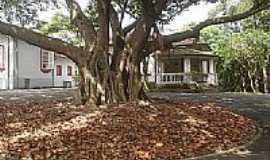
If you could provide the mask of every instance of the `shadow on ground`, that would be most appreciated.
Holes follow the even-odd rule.
[[[161,97],[170,100],[184,101],[201,102],[215,103],[221,106],[228,107],[240,114],[248,117],[254,119],[257,123],[263,130],[261,137],[258,140],[241,152],[235,153],[231,153],[220,156],[214,156],[205,158],[201,158],[201,160],[270,160],[270,95],[247,95],[235,93],[199,94],[170,93],[149,93],[153,97]],[[38,99],[44,102],[44,103],[52,98],[57,99],[65,97],[66,98],[74,96],[74,90],[58,89],[47,89],[45,90],[25,90],[3,91],[0,92],[0,103],[21,103],[23,102],[30,103],[35,100]]]
[[[253,119],[257,122],[258,126],[262,128],[262,134],[260,138],[251,145],[247,147],[244,151],[240,152],[214,156],[205,158],[201,158],[201,160],[270,160],[270,95],[251,95],[236,93],[217,93],[213,94],[213,93],[198,94],[178,93],[149,93],[153,97],[161,97],[165,98],[169,100],[183,101],[202,102],[206,102],[215,103],[221,106],[228,107],[240,114],[248,117]]]

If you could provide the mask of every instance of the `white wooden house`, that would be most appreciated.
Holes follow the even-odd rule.
[[[218,86],[218,81],[216,71],[216,66],[218,57],[212,53],[207,44],[199,43],[194,43],[192,39],[187,41],[183,41],[178,43],[173,43],[171,48],[164,51],[158,51],[151,56],[149,60],[148,71],[148,81],[156,84],[156,86],[162,86],[178,84],[201,84],[209,86]]]
[[[76,64],[66,57],[50,51],[45,50],[35,46],[29,44],[23,41],[7,35],[0,34],[0,89],[6,89],[29,88],[36,88],[59,87],[74,87],[76,84],[76,78],[78,73]]]

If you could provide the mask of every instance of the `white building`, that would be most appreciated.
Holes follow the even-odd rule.
[[[56,53],[42,49],[38,47],[29,44],[23,41],[7,35],[0,34],[0,89],[32,88],[60,87],[73,87],[76,85],[78,72],[75,63],[66,57]]]
[[[171,48],[164,51],[158,51],[151,56],[150,56],[148,68],[148,82],[154,83],[157,86],[164,86],[168,85],[169,86],[173,85],[186,84],[200,84],[210,86],[218,86],[218,81],[216,71],[216,66],[218,57],[212,53],[207,44],[188,42],[181,42],[173,44]]]

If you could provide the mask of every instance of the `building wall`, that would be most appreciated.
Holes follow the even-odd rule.
[[[63,87],[64,85],[64,81],[68,81],[71,82],[72,87],[76,86],[76,82],[75,80],[78,74],[77,67],[74,62],[66,57],[60,56],[56,56],[55,60],[54,79],[54,83],[55,87]],[[59,65],[62,67],[62,76],[57,76],[56,66]],[[71,66],[72,68],[72,75],[70,76],[68,76],[68,71],[67,71],[68,66]]]
[[[0,89],[13,89],[14,87],[14,77],[15,72],[14,67],[14,52],[15,54],[14,45],[14,39],[11,37],[6,35],[0,34],[0,44],[4,46],[4,70],[1,70],[0,73]]]
[[[69,59],[65,57],[57,58],[55,62],[55,68],[57,64],[58,65],[62,65],[62,72],[63,70],[62,76],[56,76],[56,69],[46,73],[41,71],[40,63],[40,48],[29,44],[23,41],[15,39],[11,37],[6,35],[0,34],[0,45],[4,45],[4,66],[5,64],[4,70],[0,70],[0,89],[28,88],[33,88],[58,87],[63,87],[64,81],[70,81],[73,88],[77,82],[76,83],[74,76],[76,76],[78,72],[77,73],[77,68],[74,62]],[[67,66],[72,66],[72,76],[67,76]]]
[[[54,69],[51,71],[47,73],[42,72],[40,68],[40,48],[32,45],[30,45],[22,41],[18,41],[18,51],[19,49],[18,62],[18,87],[16,88],[28,88],[27,85],[28,81],[30,81],[30,85],[29,88],[34,88],[55,87],[64,87],[64,82],[66,81],[71,82],[71,86],[74,87],[76,83],[75,80],[74,76],[76,76],[78,72],[75,63],[66,57],[62,56],[59,56],[59,55],[55,57],[54,65]],[[62,68],[62,74],[61,76],[57,76],[56,71],[56,66],[61,64]],[[69,66],[73,67],[72,68],[72,76],[68,76],[67,71],[67,67]]]
[[[33,88],[48,87],[52,86],[52,72],[45,73],[41,71],[40,64],[40,48],[29,44],[23,41],[19,40],[18,41],[17,45],[18,53],[18,62],[17,67],[18,65],[18,71],[17,88]]]

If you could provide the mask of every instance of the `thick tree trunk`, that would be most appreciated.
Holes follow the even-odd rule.
[[[96,108],[97,102],[97,97],[95,93],[97,93],[97,83],[95,79],[92,74],[92,72],[89,67],[89,66],[84,65],[80,65],[79,64],[78,69],[79,67],[80,79],[81,77],[79,86],[80,91],[82,104],[90,106],[92,108]]]
[[[268,76],[266,66],[264,66],[262,70],[263,70],[263,79],[264,89],[264,93],[269,93],[268,86]]]
[[[128,86],[130,99],[129,97],[129,99],[131,102],[135,102],[142,98],[140,96],[140,95],[142,87],[142,82],[140,70],[140,65],[137,57],[135,56],[133,56],[130,60],[128,64],[129,76]],[[137,54],[132,54],[135,55]]]
[[[255,81],[254,79],[255,85],[255,87],[256,93],[260,92],[259,78],[258,76],[255,76]]]
[[[116,89],[118,94],[118,98],[120,101],[121,102],[127,102],[129,98],[128,88],[128,84],[129,74],[127,70],[127,61],[125,56],[123,57],[121,57],[120,67],[117,70],[116,76],[117,75],[115,83]]]
[[[247,82],[245,67],[240,66],[239,71],[240,69],[240,78],[242,86],[241,85],[242,88],[242,90],[245,94],[247,91],[247,87],[246,80]]]
[[[259,77],[257,72],[257,68],[256,66],[254,73],[254,80],[256,93],[260,92],[260,90]]]
[[[250,82],[250,86],[254,94],[255,92],[256,94],[256,89],[254,84],[253,77],[250,71],[248,71],[248,75]]]
[[[244,93],[246,93],[247,92],[246,87],[246,80],[245,75],[241,75],[242,87]]]
[[[80,86],[81,99],[83,103],[95,107],[96,105],[108,103],[134,101],[143,100],[148,99],[143,88],[143,83],[140,71],[140,63],[143,59],[142,53],[147,43],[149,43],[149,36],[151,32],[151,28],[158,22],[161,15],[170,3],[166,0],[150,1],[146,0],[142,1],[142,12],[140,17],[129,27],[123,29],[121,25],[122,20],[119,21],[117,12],[109,12],[114,10],[110,0],[97,0],[97,10],[98,16],[97,20],[98,26],[96,30],[94,23],[86,17],[76,0],[65,0],[70,13],[70,20],[80,33],[85,43],[85,47],[78,47],[55,38],[51,38],[32,31],[31,30],[0,22],[0,32],[18,38],[36,46],[62,54],[73,60],[78,66],[81,77]],[[188,38],[198,37],[200,30],[208,26],[228,22],[239,20],[247,17],[269,7],[270,4],[266,1],[259,3],[254,3],[254,6],[245,12],[235,15],[209,19],[198,24],[191,30],[175,34],[165,36],[161,46],[165,46],[169,45],[173,42],[181,41]],[[110,23],[111,21],[113,32],[113,49],[114,51],[111,65],[108,60],[109,40]],[[249,73],[252,90],[256,92],[253,80],[253,76]],[[150,48],[153,52],[161,48],[160,44]],[[190,5],[196,3],[191,1]]]
[[[78,65],[81,77],[80,86],[80,90],[82,103],[90,106],[95,107],[100,104],[119,103],[125,103],[128,101],[132,102],[136,102],[147,97],[143,90],[143,85],[140,72],[139,59],[135,59],[128,62],[126,56],[119,56],[117,62],[119,62],[119,67],[109,67],[109,62],[106,60],[107,56],[100,56],[103,54],[98,54],[91,63],[85,63],[82,65]]]
[[[133,102],[137,102],[140,100],[145,98],[145,94],[143,90],[143,84],[141,80],[141,76],[137,69],[131,68],[130,72],[119,72],[115,74],[119,77],[112,78],[116,76],[108,76],[108,80],[105,80],[106,76],[102,77],[95,77],[91,76],[91,70],[83,68],[80,68],[81,79],[80,84],[80,90],[82,103],[94,107],[101,104],[116,103],[124,103],[128,101]]]
[[[150,57],[148,57],[144,59],[143,64],[143,74],[144,78],[143,76],[144,88],[147,90],[149,90],[147,82],[148,80],[148,69],[149,61]]]

